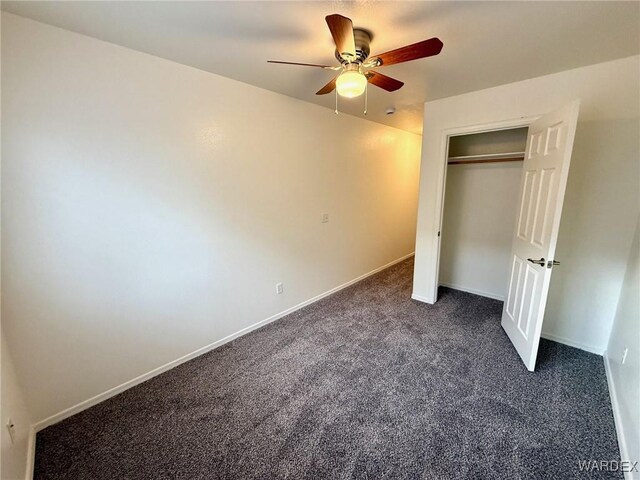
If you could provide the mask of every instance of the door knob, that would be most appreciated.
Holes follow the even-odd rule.
[[[529,258],[527,260],[532,263],[542,266],[543,266],[547,263],[546,262],[544,258],[538,259],[540,260],[536,260]]]

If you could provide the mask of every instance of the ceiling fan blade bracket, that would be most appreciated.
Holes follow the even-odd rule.
[[[383,64],[382,60],[377,57],[371,57],[367,59],[367,60],[363,65],[364,67],[369,68],[375,68],[380,66]]]

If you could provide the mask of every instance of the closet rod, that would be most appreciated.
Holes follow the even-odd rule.
[[[464,164],[487,163],[509,162],[516,161],[524,161],[524,152],[509,152],[511,153],[495,154],[474,155],[449,157],[448,164]]]
[[[499,163],[503,162],[522,161],[524,160],[524,157],[514,157],[512,158],[491,159],[475,160],[458,160],[448,161],[448,164],[469,164],[490,163]]]

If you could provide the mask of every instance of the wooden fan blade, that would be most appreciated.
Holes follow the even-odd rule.
[[[351,19],[338,14],[334,14],[328,16],[325,18],[335,43],[338,52],[341,56],[349,58],[356,58],[356,50],[353,29],[353,25]]]
[[[291,65],[303,66],[316,67],[326,69],[337,70],[341,68],[342,67],[336,66],[329,66],[316,64],[302,63],[295,62],[277,61],[273,61],[269,60],[268,63],[280,64]]]
[[[403,47],[378,55],[373,55],[372,57],[377,58],[378,62],[377,66],[383,66],[406,62],[439,54],[443,47],[443,43],[438,38],[434,37],[414,44]]]
[[[369,71],[366,76],[367,76],[368,82],[389,92],[395,91],[401,88],[405,84],[400,81],[377,72]]]
[[[323,95],[327,94],[331,92],[335,89],[336,83],[336,78],[333,79],[323,87],[315,94],[317,95]]]

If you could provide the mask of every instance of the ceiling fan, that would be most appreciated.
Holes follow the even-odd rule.
[[[326,17],[326,21],[336,45],[335,55],[341,66],[334,66],[269,60],[270,63],[316,67],[340,72],[340,74],[319,90],[315,95],[323,95],[331,92],[335,89],[340,96],[350,98],[356,97],[364,93],[368,82],[389,92],[397,90],[403,86],[403,82],[384,75],[371,69],[438,55],[443,47],[442,41],[435,37],[390,51],[379,55],[369,56],[372,35],[369,31],[359,28],[353,28],[352,20],[339,14],[334,14]]]

